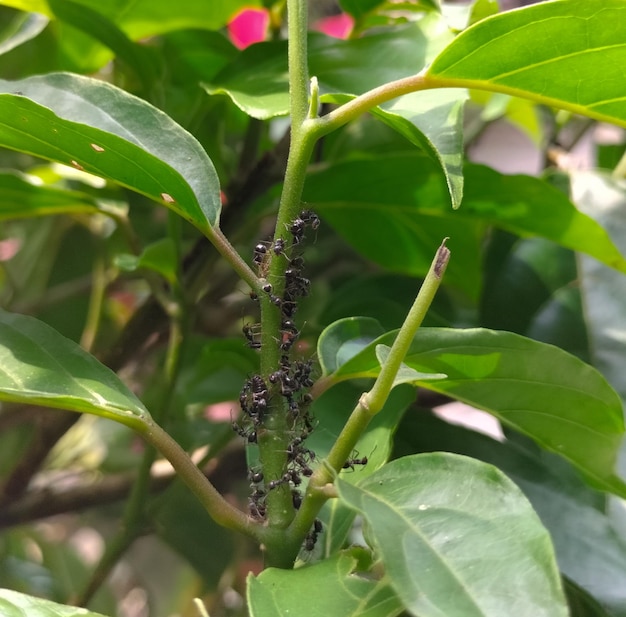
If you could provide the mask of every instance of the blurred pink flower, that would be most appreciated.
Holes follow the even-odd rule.
[[[268,10],[260,8],[244,8],[234,15],[228,24],[228,30],[231,41],[238,49],[243,49],[254,43],[262,41],[266,39],[270,21],[270,15]]]
[[[338,15],[327,17],[320,20],[315,24],[315,29],[335,38],[346,39],[350,34],[354,25],[354,19],[349,14],[343,13]]]

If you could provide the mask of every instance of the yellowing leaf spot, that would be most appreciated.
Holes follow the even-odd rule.
[[[93,150],[97,152],[104,152],[104,148],[96,144],[92,143],[90,145]]]
[[[161,196],[164,201],[165,202],[169,204],[174,203],[176,203],[175,202],[174,198],[170,195],[166,193],[161,193]]]
[[[72,166],[79,170],[84,171],[84,167],[74,160],[71,160],[71,162]]]

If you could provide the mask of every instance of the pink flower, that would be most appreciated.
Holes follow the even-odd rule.
[[[345,13],[343,13],[338,15],[332,16],[319,20],[315,25],[315,29],[335,38],[346,39],[350,34],[354,25],[354,21],[353,17]]]
[[[231,41],[238,49],[243,49],[254,43],[265,40],[267,34],[270,21],[270,15],[268,10],[259,8],[244,8],[234,15],[228,24],[228,30]]]

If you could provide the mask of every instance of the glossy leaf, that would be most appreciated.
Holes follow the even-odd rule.
[[[110,369],[101,364],[92,356],[45,324],[31,317],[12,314],[0,310],[0,400],[65,409],[107,417],[134,428],[140,428],[149,416],[144,406]]]
[[[431,87],[463,87],[489,90],[533,99],[540,103],[563,108],[598,119],[626,126],[626,112],[623,102],[626,95],[622,67],[626,62],[626,49],[623,44],[626,33],[626,8],[621,0],[562,0],[553,2],[540,3],[520,10],[507,12],[481,21],[458,36],[433,62],[425,73]]]
[[[455,330],[432,328],[420,328],[404,361],[406,365],[419,371],[448,374],[447,379],[420,382],[421,386],[447,395],[493,414],[506,424],[531,437],[544,447],[568,459],[583,472],[594,486],[626,496],[626,485],[612,473],[624,431],[622,404],[620,399],[601,374],[575,357],[553,346],[537,342],[508,332],[479,329]],[[396,334],[392,332],[378,339],[336,371],[331,378],[338,380],[377,376],[379,364],[375,354],[376,344],[391,344]]]
[[[51,187],[40,186],[34,183],[32,178],[18,173],[0,172],[0,220],[19,218],[36,217],[61,214],[94,213],[98,212],[99,208],[93,199],[87,195],[76,191]]]
[[[456,89],[427,91],[404,95],[371,110],[371,114],[395,130],[409,141],[419,147],[440,166],[445,178],[453,208],[459,208],[463,194],[463,106],[468,97],[466,90]],[[325,102],[344,103],[355,97],[332,94],[320,97]]]
[[[580,269],[579,274],[586,323],[589,335],[592,354],[592,361],[602,372],[624,400],[626,400],[626,375],[624,374],[626,326],[624,322],[626,311],[626,278],[590,259],[583,259],[579,261]],[[573,198],[581,210],[601,223],[622,250],[626,251],[626,226],[624,222],[624,209],[626,205],[626,193],[622,184],[611,179],[608,174],[597,172],[572,172],[572,190]]]
[[[4,617],[104,617],[99,613],[95,613],[80,607],[62,605],[48,600],[31,596],[7,589],[0,589],[0,612]]]
[[[421,381],[431,380],[446,379],[448,376],[442,373],[422,373],[402,363],[397,373],[393,383],[394,387],[401,384],[416,384]],[[392,347],[385,345],[377,345],[375,350],[377,359],[381,367],[387,361]]]
[[[0,34],[0,54],[4,54],[25,42],[37,36],[47,25],[49,20],[45,16],[35,13],[23,13],[17,15],[9,26],[5,27]]]
[[[310,58],[310,72],[318,78],[322,101],[340,103],[388,81],[415,74],[421,70],[451,38],[443,19],[436,14],[410,26],[347,41],[336,40],[312,34],[309,46]],[[458,206],[462,196],[462,171],[463,145],[462,140],[463,104],[467,97],[465,90],[412,93],[398,98],[372,110],[373,114],[409,140],[425,150],[437,163],[445,175],[453,205]],[[289,104],[285,45],[280,43],[254,45],[204,86],[210,94],[224,93],[231,97],[238,106],[253,117],[264,119],[289,113]],[[361,70],[353,71],[353,66],[360,66]]]
[[[430,414],[421,412],[405,415],[398,431],[396,457],[407,453],[447,451],[474,457],[496,466],[515,482],[524,493],[551,535],[560,569],[563,574],[590,593],[615,615],[624,615],[626,611],[626,544],[606,513],[606,496],[587,488],[573,468],[558,457],[540,451],[532,442],[525,444],[519,439],[499,442],[487,436],[459,426],[453,426]],[[570,585],[565,585],[570,600]]]
[[[203,231],[217,223],[220,210],[219,180],[211,162],[197,141],[162,112],[143,101],[101,81],[68,74],[57,73],[11,82],[0,80],[0,118],[10,119],[0,123],[0,145],[66,164],[116,182],[143,194],[167,206]]]
[[[566,616],[567,611],[549,536],[520,490],[499,470],[482,462],[452,454],[438,453],[416,455],[395,460],[355,487],[340,479],[336,483],[341,498],[364,517],[393,587],[411,613],[423,617],[500,617],[506,614],[531,617]]]
[[[268,568],[257,577],[249,576],[247,596],[251,617],[264,617],[268,615],[283,617],[297,615],[303,617],[327,617],[331,615],[346,617],[390,617],[402,613],[402,604],[385,579],[379,580],[356,573],[357,559],[344,552],[313,566],[304,567],[294,570],[287,570]],[[305,601],[313,589],[324,591],[316,594],[314,601]]]
[[[374,318],[360,317],[350,317],[335,322],[323,331],[318,340],[318,358],[323,375],[329,375],[336,371],[339,367],[357,354],[367,345],[384,333],[382,326]]]
[[[586,253],[622,272],[626,272],[626,261],[603,228],[589,217],[579,212],[561,192],[544,181],[527,176],[505,176],[484,166],[468,165],[466,169],[463,207],[457,212],[451,213],[447,205],[446,189],[435,166],[425,157],[405,155],[387,156],[339,162],[331,167],[309,174],[303,197],[360,253],[393,271],[416,275],[424,275],[442,238],[448,235],[453,256],[446,272],[446,282],[459,287],[474,297],[480,289],[481,265],[479,261],[483,230],[489,225],[494,225],[523,236],[540,236],[566,247]]]

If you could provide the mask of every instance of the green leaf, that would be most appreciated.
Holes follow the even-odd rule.
[[[424,91],[404,95],[371,110],[371,114],[395,130],[409,141],[419,147],[439,165],[445,177],[453,208],[459,208],[463,194],[463,114],[464,104],[468,97],[467,91],[459,89]],[[344,103],[356,97],[334,94],[321,96],[323,102]]]
[[[11,119],[0,122],[0,145],[66,164],[111,180],[145,195],[167,206],[207,234],[209,226],[217,225],[220,209],[219,182],[214,168],[199,142],[162,112],[143,101],[101,81],[69,74],[57,73],[10,82],[0,80],[0,118]]]
[[[0,613],[5,617],[104,617],[99,613],[95,613],[80,607],[62,605],[57,603],[20,593],[15,591],[4,589],[0,589]]]
[[[582,259],[579,263],[579,278],[593,362],[602,372],[626,402],[626,376],[624,372],[624,364],[626,357],[624,346],[626,305],[626,278],[590,259]],[[624,222],[624,209],[626,205],[626,193],[621,182],[614,181],[608,174],[597,172],[574,172],[571,177],[573,198],[581,210],[602,224],[620,247],[626,251],[626,226]]]
[[[421,381],[442,379],[446,379],[448,376],[442,373],[424,373],[417,371],[403,363],[402,363],[394,380],[393,385],[394,387],[401,384],[416,384]],[[392,347],[385,345],[377,345],[375,349],[376,356],[378,361],[381,366],[386,362]]]
[[[101,364],[92,356],[45,324],[31,317],[12,314],[0,310],[0,400],[65,409],[110,418],[136,429],[140,428],[150,416],[144,406],[110,369]]]
[[[477,22],[499,12],[499,8],[497,0],[473,0],[466,4],[455,4],[445,3],[442,7],[442,13],[452,29],[460,31]]]
[[[362,17],[367,13],[384,4],[385,0],[339,0],[339,4],[343,10],[358,19]]]
[[[318,564],[293,570],[286,570],[271,568],[265,570],[257,577],[249,576],[247,593],[250,617],[276,616],[323,617],[333,616],[350,617],[391,617],[402,612],[402,604],[385,579],[379,580],[355,572],[358,560],[349,553],[343,552]],[[305,601],[310,596],[311,590],[321,590],[315,596],[315,601]]]
[[[434,60],[425,75],[430,87],[462,87],[489,90],[529,98],[544,104],[563,108],[601,120],[626,126],[626,110],[624,106],[626,91],[622,68],[626,62],[626,49],[623,44],[626,34],[626,7],[621,0],[563,0],[537,4],[520,10],[507,12],[481,21],[463,32]]]
[[[496,233],[491,234],[486,260],[488,272],[481,301],[481,322],[485,327],[511,331],[538,340],[556,345],[588,362],[591,359],[578,282],[577,259],[573,252],[541,238],[518,239],[507,233]]]
[[[415,74],[430,62],[441,48],[451,40],[451,36],[441,16],[435,14],[417,23],[345,42],[312,33],[309,44],[310,72],[318,78],[322,102],[342,103],[391,80]],[[465,90],[411,93],[372,109],[373,114],[427,153],[441,168],[445,175],[453,205],[458,208],[463,192],[462,164],[463,154],[462,130],[463,118],[463,103],[468,98]],[[208,78],[205,87],[210,94],[226,93],[243,110],[254,117],[265,119],[289,113],[286,47],[284,43],[268,43],[254,46],[244,52],[213,79]]]
[[[441,180],[439,171],[430,160],[422,156],[403,154],[343,161],[328,168],[311,173],[307,179],[303,197],[306,202],[314,204],[319,213],[360,253],[393,271],[416,275],[424,275],[442,238],[448,235],[453,256],[446,272],[446,282],[461,288],[471,296],[477,296],[480,287],[481,265],[479,261],[483,232],[489,224],[523,236],[540,236],[566,247],[586,253],[616,269],[626,273],[626,261],[604,229],[592,219],[578,211],[563,193],[542,180],[526,176],[505,176],[484,166],[468,165],[466,169],[463,207],[457,212],[451,214],[447,206],[446,188]]]
[[[11,23],[0,32],[0,54],[4,54],[25,42],[37,36],[47,25],[49,21],[45,16],[35,13],[22,13],[15,16]]]
[[[37,217],[50,215],[87,213],[92,214],[100,211],[97,205],[91,197],[77,191],[36,185],[33,178],[17,172],[0,172],[0,220],[7,220],[16,218]]]
[[[529,500],[543,523],[551,534],[561,572],[589,592],[618,615],[623,615],[626,604],[626,546],[605,512],[606,496],[591,490],[569,464],[556,456],[540,451],[530,440],[511,439],[501,442],[471,430],[448,424],[432,414],[422,413],[405,414],[398,430],[395,455],[400,456],[406,453],[447,451],[474,457],[496,466],[517,484]],[[565,585],[569,600],[569,585]]]
[[[614,617],[608,612],[589,594],[568,579],[564,577],[564,586],[570,610],[570,617]]]
[[[116,256],[115,262],[117,266],[126,271],[132,272],[140,268],[145,268],[161,274],[169,283],[174,283],[177,279],[178,274],[177,269],[177,255],[175,245],[171,238],[164,238],[146,246],[141,255],[137,256],[129,254],[123,254]]]
[[[81,3],[70,0],[48,0],[50,6],[54,12],[56,18],[88,35],[114,52],[116,58],[126,64],[135,73],[135,77],[140,80],[146,93],[150,92],[151,87],[157,76],[154,64],[151,59],[149,49],[135,43],[120,29],[116,25],[101,13]],[[85,53],[84,47],[81,52]]]
[[[116,25],[130,40],[137,41],[167,33],[188,28],[215,30],[223,27],[240,8],[247,6],[261,6],[259,0],[212,0],[208,3],[204,0],[186,0],[182,11],[180,6],[167,0],[139,0],[129,3],[125,0],[110,0],[103,2],[96,0],[77,0],[76,4],[80,4],[88,11],[96,12],[109,22]],[[111,52],[94,39],[61,23],[58,36],[66,57],[70,59],[81,72],[94,72],[108,62],[112,56]],[[52,18],[58,6],[51,7],[45,0],[3,0],[3,4],[23,10],[41,13]]]
[[[626,496],[626,485],[612,473],[624,431],[622,402],[600,373],[577,358],[553,346],[537,342],[512,333],[477,329],[460,330],[420,328],[404,361],[406,365],[419,371],[448,374],[447,379],[420,382],[421,386],[447,395],[493,414],[506,424],[531,437],[545,448],[566,458],[582,471],[595,487]],[[396,334],[391,332],[378,339],[332,374],[332,379],[339,380],[376,376],[381,368],[374,352],[377,344],[391,345]]]
[[[336,484],[341,498],[364,517],[391,583],[405,605],[412,613],[421,617],[499,617],[506,615],[537,617],[567,616],[567,611],[549,536],[520,490],[496,468],[476,460],[451,454],[437,453],[411,456],[393,461],[355,487],[338,478]]]
[[[350,317],[336,321],[324,330],[318,340],[317,353],[323,375],[333,374],[339,367],[357,354],[367,345],[384,333],[383,328],[376,319],[365,317]]]

